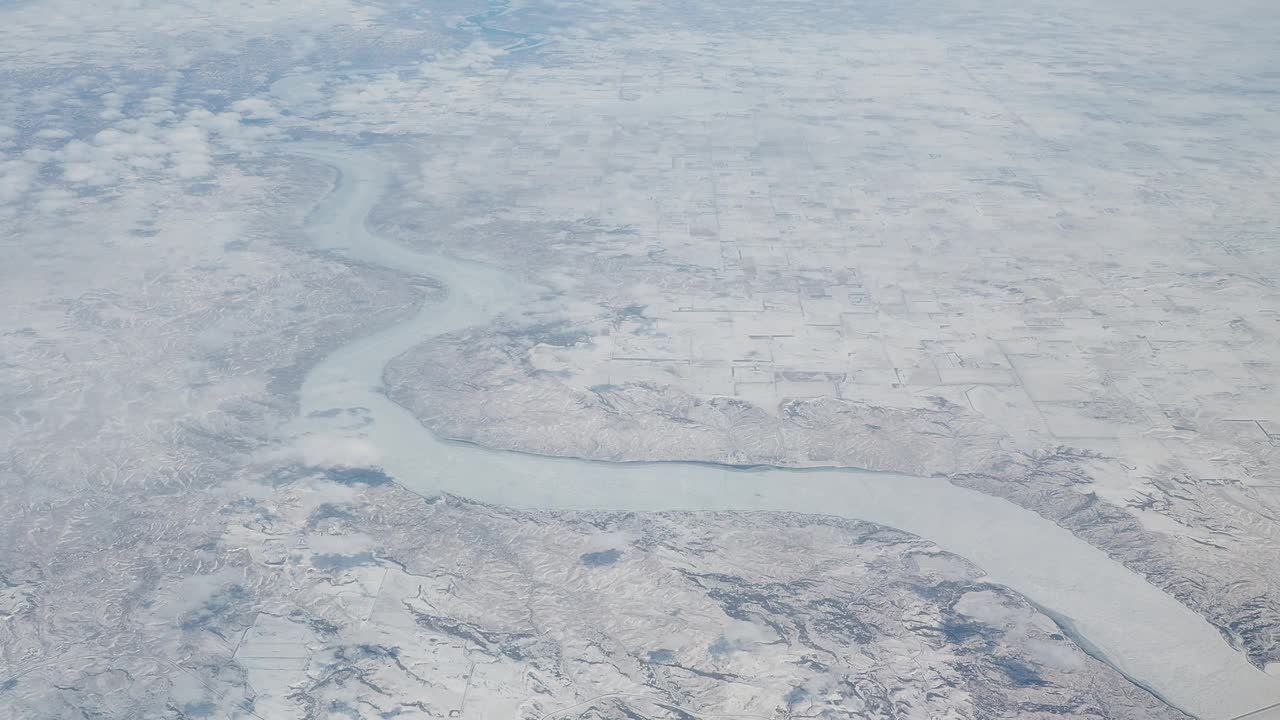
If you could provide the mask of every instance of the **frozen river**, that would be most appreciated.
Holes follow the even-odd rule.
[[[291,430],[298,435],[346,436],[375,446],[383,469],[401,484],[426,496],[442,492],[513,507],[561,510],[667,510],[784,511],[827,514],[872,521],[920,535],[980,565],[993,581],[1014,589],[1071,626],[1077,637],[1123,672],[1183,710],[1206,720],[1277,720],[1280,708],[1262,709],[1280,702],[1280,680],[1255,669],[1204,619],[1069,532],[1006,501],[955,486],[942,479],[839,470],[742,470],[688,463],[614,464],[500,452],[440,440],[383,393],[382,376],[386,363],[426,338],[488,321],[533,290],[497,268],[412,250],[368,231],[364,220],[386,185],[379,159],[358,149],[306,143],[287,150],[331,165],[341,173],[335,189],[308,218],[309,233],[319,247],[368,263],[433,278],[448,285],[444,302],[427,305],[410,320],[338,348],[308,374],[301,391],[301,413]],[[324,411],[362,407],[369,422],[351,423],[351,414]]]

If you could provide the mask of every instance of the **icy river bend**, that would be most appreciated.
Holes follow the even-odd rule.
[[[413,250],[368,230],[365,219],[387,185],[386,173],[375,155],[335,145],[300,144],[284,150],[332,166],[340,174],[332,192],[308,218],[308,233],[320,249],[415,276],[428,276],[447,285],[445,300],[429,304],[409,320],[340,347],[310,371],[301,388],[301,412],[289,430],[296,435],[338,435],[366,441],[377,449],[382,468],[399,483],[420,494],[450,493],[489,503],[532,509],[656,511],[661,510],[784,511],[835,515],[880,523],[925,537],[983,567],[991,581],[1009,586],[1046,610],[1091,651],[1180,709],[1206,720],[1280,720],[1280,679],[1259,671],[1229,645],[1206,620],[1093,547],[1045,519],[1009,502],[949,484],[945,479],[843,470],[738,469],[691,463],[607,463],[500,452],[439,439],[384,394],[382,376],[387,362],[429,337],[490,321],[532,291],[498,268]],[[361,408],[366,421],[354,425],[339,409]]]

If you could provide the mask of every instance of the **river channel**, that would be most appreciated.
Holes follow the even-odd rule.
[[[448,286],[445,300],[425,305],[413,318],[340,347],[310,371],[301,388],[301,413],[289,429],[295,437],[311,434],[360,440],[376,448],[382,469],[402,485],[422,495],[449,493],[485,502],[527,509],[649,511],[782,511],[825,514],[872,521],[919,535],[982,566],[991,581],[1011,587],[1047,611],[1083,646],[1176,707],[1205,720],[1280,720],[1280,694],[1280,680],[1253,667],[1204,619],[1090,545],[1043,518],[1003,500],[952,485],[944,479],[842,470],[737,469],[697,463],[606,463],[495,451],[437,438],[405,409],[390,401],[383,390],[383,369],[390,360],[431,336],[486,323],[534,290],[497,268],[412,249],[369,231],[365,219],[388,185],[385,166],[375,154],[356,148],[308,143],[288,146],[286,152],[331,165],[340,174],[334,189],[307,218],[309,235],[320,249],[412,275],[430,277]]]

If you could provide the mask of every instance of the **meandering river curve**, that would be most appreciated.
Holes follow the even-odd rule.
[[[387,362],[429,337],[488,322],[533,290],[500,269],[409,248],[369,231],[365,219],[389,183],[384,165],[371,150],[305,142],[285,147],[285,152],[325,163],[339,172],[333,191],[309,216],[306,229],[318,248],[362,262],[445,283],[448,297],[425,307],[410,319],[337,348],[308,373],[301,388],[299,416],[288,429],[293,436],[343,437],[364,441],[376,449],[382,469],[402,485],[423,495],[449,493],[485,502],[529,509],[647,511],[783,511],[834,515],[880,523],[925,537],[983,567],[992,582],[1006,585],[1045,609],[1089,650],[1180,709],[1205,720],[1280,720],[1280,697],[1280,680],[1253,667],[1203,618],[1090,545],[1039,516],[1003,500],[952,485],[944,479],[842,470],[743,470],[693,463],[608,463],[510,453],[441,440],[384,393],[382,375]]]

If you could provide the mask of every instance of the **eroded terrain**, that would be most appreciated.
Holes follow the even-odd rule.
[[[379,469],[378,449],[290,435],[306,374],[333,351],[445,300],[450,279],[406,274],[322,250],[303,228],[333,184],[332,171],[290,153],[298,139],[379,148],[396,178],[370,223],[387,238],[504,268],[542,293],[497,321],[431,340],[388,367],[389,393],[440,434],[493,447],[576,457],[846,466],[943,476],[1037,511],[1102,549],[1203,615],[1260,668],[1280,660],[1276,471],[1276,106],[1269,40],[1280,33],[1274,9],[1234,1],[1205,9],[1066,3],[656,5],[348,2],[42,2],[0,7],[0,629],[0,718],[257,718],[1168,717],[1185,717],[1080,648],[1064,629],[964,559],[900,531],[864,523],[790,514],[529,512],[412,494]]]
[[[430,502],[411,495],[376,474],[299,472],[297,467],[262,483],[242,480],[212,492],[208,501],[226,530],[203,552],[204,572],[165,580],[150,594],[152,622],[137,625],[129,650],[114,656],[83,657],[81,668],[54,662],[27,670],[8,691],[11,717],[40,717],[44,708],[82,708],[140,718],[168,707],[198,717],[292,717],[675,718],[712,716],[898,718],[1183,717],[1082,651],[1054,623],[1017,596],[982,581],[977,567],[908,535],[870,524],[787,514],[562,514],[513,512],[444,497]],[[135,678],[126,697],[109,689],[125,675]]]

